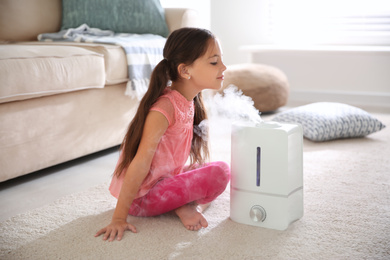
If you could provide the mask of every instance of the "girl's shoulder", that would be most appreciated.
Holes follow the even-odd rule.
[[[188,101],[178,92],[179,91],[173,90],[169,87],[167,87],[164,91],[162,95],[157,99],[156,104],[159,103],[166,103],[167,106],[169,102],[171,105],[172,106],[177,109],[178,108],[180,109],[183,105],[188,107],[188,103],[192,103]]]
[[[163,92],[161,96],[157,99],[167,98],[172,102],[174,98],[174,92],[170,87],[166,87]]]
[[[182,123],[190,123],[192,126],[192,122],[194,115],[194,105],[193,101],[189,101],[177,91],[167,87],[164,91],[162,95],[160,96],[152,107],[152,110],[158,111],[164,114],[169,121],[170,125],[178,120]]]
[[[166,93],[166,91],[164,91],[163,95],[161,95],[153,105],[152,104],[151,110],[160,112],[161,113],[166,117],[169,123],[169,125],[173,124],[175,121],[175,108],[173,103],[174,103],[171,97],[170,93]]]

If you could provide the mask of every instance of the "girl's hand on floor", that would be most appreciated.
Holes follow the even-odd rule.
[[[133,232],[133,233],[137,233],[136,227],[129,223],[128,223],[124,220],[112,220],[112,221],[107,227],[103,228],[96,233],[94,237],[97,237],[103,234],[103,240],[105,240],[109,239],[108,241],[110,242],[114,240],[116,236],[118,241],[119,241],[123,238],[124,231],[129,230]]]

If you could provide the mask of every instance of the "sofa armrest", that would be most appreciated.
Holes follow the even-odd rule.
[[[165,16],[166,22],[170,31],[171,32],[177,29],[184,27],[197,27],[198,25],[197,16],[198,16],[196,11],[192,9],[182,8],[165,8]]]

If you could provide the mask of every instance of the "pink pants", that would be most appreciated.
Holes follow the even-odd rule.
[[[160,181],[144,196],[134,200],[128,214],[135,216],[139,216],[146,217],[159,215],[171,211],[189,203],[194,202],[200,204],[205,204],[210,202],[217,198],[225,189],[230,179],[230,170],[228,165],[223,162],[211,162],[200,168],[184,172],[171,178],[167,178]]]

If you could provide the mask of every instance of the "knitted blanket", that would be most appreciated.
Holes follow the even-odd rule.
[[[158,35],[148,34],[115,33],[112,31],[106,30],[102,30],[95,28],[90,28],[88,25],[84,24],[76,28],[62,30],[56,33],[45,33],[38,36],[38,41],[54,41],[77,42],[100,43],[118,45],[122,47],[126,54],[128,66],[128,75],[129,79],[125,94],[131,96],[141,99],[148,87],[152,71],[156,65],[160,62],[163,57],[162,54],[166,38]]]

